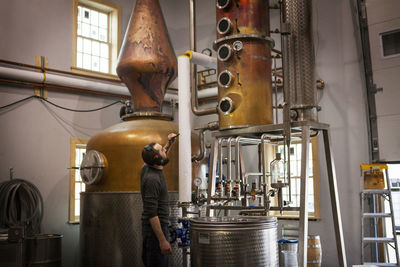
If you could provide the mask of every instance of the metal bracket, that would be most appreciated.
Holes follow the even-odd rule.
[[[38,97],[43,99],[47,99],[48,96],[47,91],[45,88],[44,83],[46,79],[45,78],[46,70],[45,70],[48,66],[48,61],[47,57],[43,56],[36,56],[35,61],[35,65],[41,67],[41,70],[37,70],[44,74],[44,77],[42,82],[43,86],[34,89],[34,95]]]

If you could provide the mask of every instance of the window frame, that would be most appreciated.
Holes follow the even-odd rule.
[[[81,138],[71,138],[70,141],[70,182],[69,203],[69,214],[68,223],[75,224],[79,224],[80,220],[79,216],[75,216],[75,187],[76,179],[75,175],[76,169],[75,170],[76,150],[79,145],[85,145],[88,143],[89,139]]]
[[[310,151],[312,154],[313,173],[312,180],[313,178],[314,206],[314,212],[309,212],[308,215],[310,220],[317,220],[321,219],[320,208],[320,197],[319,174],[319,168],[318,141],[318,137],[313,137],[309,139],[312,146],[312,151]],[[298,220],[300,215],[300,211],[284,211],[282,216],[279,211],[270,211],[270,215],[277,217],[279,219]],[[302,142],[301,141],[292,141],[292,144],[298,144]],[[274,205],[277,205],[277,198],[274,198],[273,201]],[[277,152],[279,146],[274,146],[274,151]]]
[[[380,32],[378,35],[379,39],[380,49],[381,58],[384,59],[388,59],[398,57],[400,57],[400,53],[398,53],[386,56],[385,57],[384,53],[383,36],[386,35],[393,33],[400,33],[400,28],[397,28],[383,32]]]
[[[91,76],[96,77],[106,78],[119,79],[115,71],[119,52],[121,47],[121,33],[122,11],[121,6],[117,4],[110,2],[106,0],[73,0],[73,11],[72,18],[73,22],[72,33],[72,60],[71,71],[77,73]],[[109,73],[105,73],[77,67],[77,40],[78,36],[77,31],[77,22],[78,6],[81,6],[98,11],[98,12],[107,13],[109,17],[108,39],[110,44],[109,63]]]

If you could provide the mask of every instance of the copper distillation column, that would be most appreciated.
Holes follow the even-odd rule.
[[[122,266],[143,266],[141,258],[142,243],[141,224],[142,202],[140,192],[140,172],[143,165],[141,154],[143,147],[151,142],[166,143],[168,134],[172,132],[178,132],[178,125],[172,121],[172,116],[161,113],[161,108],[168,85],[174,80],[177,74],[177,60],[167,30],[158,0],[137,0],[129,22],[121,50],[117,66],[117,72],[119,76],[131,92],[134,112],[123,117],[124,122],[114,125],[94,136],[88,142],[86,155],[81,165],[81,173],[82,179],[86,184],[86,192],[81,194],[80,241],[81,257],[81,266]],[[178,144],[174,144],[169,154],[170,162],[163,170],[169,191],[170,205],[171,225],[175,225],[180,212],[178,205]],[[182,264],[182,252],[174,242],[172,259],[174,267]],[[195,154],[198,150],[198,138],[192,133],[192,150]]]
[[[273,124],[271,70],[271,49],[274,41],[269,37],[269,1],[259,0],[234,1],[228,0],[217,0],[217,39],[214,43],[214,48],[217,52],[218,58],[218,109],[220,125],[220,129],[245,127],[255,125]]]

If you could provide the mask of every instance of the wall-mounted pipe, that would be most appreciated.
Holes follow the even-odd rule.
[[[189,66],[190,70],[191,80],[191,105],[192,111],[195,115],[200,116],[212,114],[217,114],[217,107],[210,108],[206,108],[200,109],[198,106],[197,80],[197,70],[196,65],[193,64]],[[190,46],[190,51],[196,51],[196,31],[195,33],[196,23],[195,0],[189,0],[189,24]]]
[[[0,78],[7,79],[11,81],[20,81],[47,85],[60,86],[72,89],[77,89],[83,91],[104,93],[125,96],[131,96],[126,86],[118,83],[110,84],[112,83],[101,81],[97,81],[68,76],[54,73],[44,73],[31,70],[0,66]],[[217,96],[218,92],[218,88],[209,88],[200,91],[198,95],[198,99],[208,98]],[[165,101],[178,100],[178,94],[173,90],[168,90],[164,99]]]

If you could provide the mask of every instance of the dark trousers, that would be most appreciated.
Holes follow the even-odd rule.
[[[158,239],[157,238],[150,225],[142,225],[143,248],[142,253],[142,261],[146,267],[168,267],[168,255],[161,254],[161,252]],[[167,240],[169,241],[169,234],[168,225],[161,225],[162,230]]]

